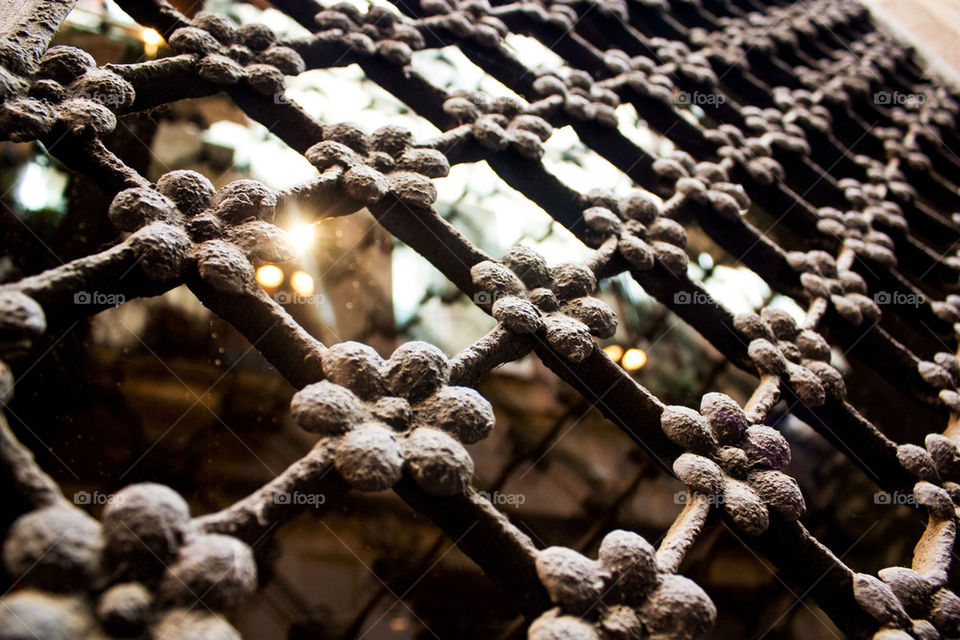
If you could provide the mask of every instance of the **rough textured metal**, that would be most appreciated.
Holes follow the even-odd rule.
[[[69,304],[78,289],[149,296],[185,283],[207,306],[237,327],[298,390],[290,410],[300,427],[323,435],[313,451],[254,494],[221,512],[192,518],[182,498],[165,486],[132,485],[98,522],[67,502],[0,416],[0,456],[22,498],[33,507],[12,525],[3,546],[4,567],[27,588],[2,598],[0,638],[138,637],[233,638],[238,634],[215,612],[235,605],[257,587],[250,545],[304,506],[275,500],[277,494],[322,485],[327,495],[391,489],[438,524],[518,604],[533,638],[698,638],[716,621],[716,608],[699,586],[675,573],[710,516],[728,521],[794,585],[811,595],[843,631],[854,638],[955,637],[960,626],[960,599],[946,587],[960,498],[960,364],[949,352],[919,355],[906,346],[919,330],[954,349],[960,329],[960,299],[956,294],[960,163],[942,143],[960,141],[958,95],[924,75],[911,49],[878,28],[855,0],[564,1],[422,0],[363,12],[350,5],[276,2],[313,35],[284,42],[263,25],[239,25],[207,13],[188,19],[163,0],[118,1],[140,23],[163,32],[177,56],[102,69],[80,49],[48,45],[70,2],[0,2],[0,133],[6,140],[43,140],[69,166],[94,177],[115,197],[105,216],[129,236],[112,248],[0,288],[0,357],[29,352],[45,331],[101,309]],[[657,550],[635,532],[612,531],[603,539],[597,561],[558,546],[540,550],[470,485],[473,463],[463,445],[483,439],[495,426],[490,404],[470,386],[491,368],[531,352],[589,400],[686,485],[692,497]],[[407,343],[385,360],[362,344],[321,345],[255,284],[251,260],[288,260],[292,254],[283,232],[271,224],[277,204],[299,198],[343,216],[366,206],[387,230],[422,254],[499,323],[488,335],[450,360],[431,344]],[[99,143],[123,114],[222,91],[317,167],[317,179],[281,194],[245,179],[216,190],[198,173],[174,170],[151,184]],[[791,454],[785,438],[762,421],[780,397],[885,490],[911,493],[929,520],[910,567],[889,567],[872,576],[850,569],[801,525],[806,504],[795,480],[781,471]],[[625,272],[703,335],[732,363],[759,377],[758,389],[745,408],[718,392],[705,395],[698,409],[665,405],[605,356],[593,339],[611,336],[618,319],[593,296],[599,281]],[[481,159],[595,251],[586,262],[549,265],[530,249],[512,248],[499,261],[474,246],[431,208],[438,195],[431,179],[447,175],[450,165]],[[284,96],[284,75],[353,63],[444,132],[422,142],[396,126],[367,133],[347,124],[318,122]],[[688,277],[685,224],[695,224],[779,291],[807,306],[802,324],[774,308],[736,316]],[[830,363],[831,345],[900,385],[906,402],[941,408],[950,423],[918,444],[893,442],[846,401],[844,380]],[[623,199],[601,191],[578,194],[539,162],[554,128],[567,126],[639,186]],[[497,101],[478,94],[449,94],[410,67],[412,51],[454,45],[523,99]],[[534,74],[502,42],[511,31],[551,44],[569,66],[562,73]],[[669,157],[653,157],[618,131],[615,108],[625,103],[678,148]],[[783,248],[741,216],[752,207],[773,215],[803,242],[803,251]],[[899,91],[925,97],[905,105],[876,98]],[[9,399],[13,378],[0,362],[0,398]],[[880,299],[886,290],[916,297],[918,305]],[[689,118],[692,104],[711,118]],[[927,302],[929,290],[949,293]]]

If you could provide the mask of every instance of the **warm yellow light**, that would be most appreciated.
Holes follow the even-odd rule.
[[[273,288],[277,287],[283,282],[284,276],[284,272],[278,267],[274,265],[264,265],[257,269],[256,274],[257,281],[262,287]]]
[[[141,38],[144,43],[150,45],[159,45],[163,40],[162,36],[155,29],[149,28],[144,28],[141,32]]]
[[[154,29],[150,28],[144,28],[140,33],[140,37],[144,44],[144,52],[148,57],[152,57],[156,55],[160,44],[163,40],[161,34]]]
[[[297,294],[301,296],[309,296],[313,294],[314,290],[314,280],[310,275],[303,271],[295,271],[290,278],[290,285]]]
[[[632,348],[624,352],[621,362],[622,367],[629,371],[633,371],[638,370],[647,364],[647,354],[643,350]]]
[[[314,238],[314,232],[315,226],[312,224],[300,224],[292,227],[287,232],[298,254],[302,254],[313,244]]]
[[[624,351],[622,347],[618,345],[614,344],[608,346],[603,349],[604,353],[614,362],[618,362],[623,355]]]

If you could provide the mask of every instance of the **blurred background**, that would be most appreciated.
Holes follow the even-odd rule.
[[[247,341],[180,287],[159,298],[131,301],[52,337],[28,360],[12,363],[19,382],[9,416],[15,432],[70,495],[87,491],[89,511],[98,513],[106,496],[129,483],[149,480],[171,485],[189,500],[195,515],[220,509],[266,483],[310,448],[313,439],[288,418],[292,389]],[[345,502],[310,510],[256,545],[263,590],[229,616],[246,638],[524,638],[525,627],[510,602],[433,526],[390,493],[348,496]],[[499,368],[481,381],[480,390],[496,408],[497,427],[490,438],[469,448],[476,463],[475,487],[491,492],[497,505],[539,545],[564,544],[594,555],[600,538],[612,528],[632,528],[656,544],[681,508],[680,487],[532,356]],[[260,267],[257,280],[326,345],[353,339],[370,344],[386,356],[404,340],[425,339],[453,356],[495,325],[423,258],[379,229],[366,211],[313,224],[311,211],[296,211],[278,222],[296,237],[301,252],[295,262]],[[220,95],[176,104],[122,119],[105,144],[152,181],[173,168],[199,170],[219,186],[248,176],[280,190],[316,175],[309,163]],[[11,281],[104,248],[119,238],[106,216],[109,198],[93,181],[64,169],[38,144],[1,143],[0,148],[0,281]],[[924,520],[907,507],[874,504],[874,487],[803,423],[778,408],[772,418],[792,443],[794,460],[787,471],[798,478],[808,503],[807,527],[849,565],[862,572],[908,562]],[[698,406],[701,394],[719,389],[744,403],[757,381],[731,366],[699,336],[625,276],[603,283],[599,295],[619,313],[620,328],[603,346],[609,355],[666,403]],[[706,589],[721,613],[712,638],[827,638],[841,636],[813,603],[782,584],[773,569],[719,522],[703,534],[681,569]],[[475,243],[495,257],[515,242],[534,246],[551,264],[584,257],[589,250],[481,163],[453,167],[449,177],[438,180],[438,210]],[[288,81],[288,96],[324,123],[351,121],[370,131],[386,124],[404,125],[422,140],[440,132],[352,67],[307,72]],[[55,41],[90,51],[98,63],[139,61],[171,54],[159,34],[136,25],[110,1],[81,0]],[[772,304],[802,315],[796,302],[773,294],[761,278],[732,259],[696,229],[689,229],[691,273],[730,308],[740,312]],[[550,138],[544,162],[574,188],[629,191],[631,182],[564,128]],[[835,363],[848,375],[851,402],[902,442],[908,417],[877,378],[836,354]],[[500,95],[512,94],[452,47],[415,53],[413,64],[439,85]],[[286,36],[305,36],[307,32],[264,2],[179,2],[187,14],[201,9],[227,14],[239,22],[263,22]],[[618,110],[622,130],[644,148],[663,155],[673,146],[649,130],[629,105]],[[533,68],[560,68],[560,59],[533,40],[512,35],[506,40]],[[12,505],[6,506],[1,524],[9,526]]]

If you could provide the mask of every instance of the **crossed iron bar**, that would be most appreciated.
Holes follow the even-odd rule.
[[[125,239],[104,251],[0,287],[0,356],[13,362],[33,352],[38,338],[105,308],[71,304],[77,290],[150,297],[184,284],[212,311],[234,325],[297,389],[291,412],[299,426],[322,435],[313,450],[255,493],[217,513],[192,518],[182,497],[160,484],[131,485],[95,520],[70,504],[0,417],[0,457],[31,509],[8,532],[2,555],[10,575],[28,588],[2,598],[0,638],[38,629],[43,637],[77,638],[93,629],[114,636],[239,637],[217,611],[235,606],[257,586],[251,545],[305,506],[275,500],[280,493],[392,490],[430,518],[518,604],[533,638],[698,638],[713,625],[717,611],[706,593],[676,571],[710,518],[721,518],[778,568],[785,581],[809,593],[844,633],[856,638],[947,638],[960,634],[960,599],[946,586],[960,497],[960,364],[953,355],[959,323],[960,193],[956,184],[959,104],[953,90],[926,77],[913,50],[879,29],[854,0],[621,0],[542,1],[428,0],[395,3],[400,12],[287,0],[273,2],[313,35],[284,41],[260,24],[238,25],[209,13],[187,19],[163,0],[117,2],[139,23],[159,30],[176,54],[156,61],[99,66],[82,50],[48,44],[74,3],[34,0],[10,18],[0,42],[0,132],[6,140],[40,141],[66,165],[97,180],[114,198],[107,215]],[[471,387],[488,371],[531,352],[689,488],[690,500],[656,549],[632,531],[609,532],[595,560],[561,547],[539,549],[469,484],[474,464],[465,448],[495,428],[490,404]],[[385,360],[363,344],[322,345],[254,282],[254,264],[292,258],[290,240],[272,222],[275,212],[296,202],[337,217],[366,207],[386,230],[425,257],[499,322],[494,330],[451,359],[427,343],[406,343]],[[151,185],[100,141],[124,114],[225,91],[244,111],[317,166],[317,178],[281,193],[247,179],[216,189],[202,174],[173,170]],[[762,422],[780,398],[884,490],[912,493],[929,520],[910,567],[889,567],[873,577],[848,567],[803,527],[804,500],[795,480],[780,471],[791,456],[786,439]],[[731,362],[760,379],[745,407],[720,393],[707,393],[698,409],[664,405],[595,346],[616,329],[615,314],[593,296],[599,281],[625,272],[704,336]],[[431,208],[438,195],[432,182],[455,164],[481,160],[595,251],[586,262],[549,265],[534,251],[517,246],[496,259],[477,248]],[[284,95],[284,76],[353,64],[444,132],[422,142],[396,126],[366,133],[347,123],[321,123]],[[803,323],[776,309],[736,316],[687,276],[686,228],[694,224],[778,291],[808,305]],[[939,410],[948,426],[919,445],[894,443],[847,402],[843,378],[830,364],[831,344],[897,385],[905,401]],[[540,163],[552,129],[570,125],[584,143],[640,185],[629,195],[573,191]],[[411,64],[414,51],[452,45],[521,98],[445,92]],[[653,157],[617,130],[617,107],[625,103],[678,148],[667,157]],[[534,37],[564,58],[563,72],[534,72],[503,41],[510,33]],[[741,216],[749,207],[772,216],[796,243],[788,248]],[[884,304],[873,295],[887,290],[928,302]],[[12,370],[0,362],[5,403],[14,389]],[[877,97],[900,95],[924,97],[906,105]]]

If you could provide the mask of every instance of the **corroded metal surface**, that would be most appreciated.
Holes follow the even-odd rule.
[[[530,621],[529,638],[698,638],[715,624],[716,607],[699,586],[675,572],[709,518],[720,518],[778,567],[785,580],[811,594],[844,632],[856,638],[955,638],[960,630],[960,599],[946,587],[960,501],[960,446],[954,426],[960,415],[960,362],[949,352],[923,358],[906,346],[921,331],[954,349],[960,320],[958,160],[947,148],[959,140],[957,96],[924,75],[910,48],[877,28],[855,1],[659,0],[488,3],[484,0],[422,0],[387,9],[277,2],[313,34],[283,43],[268,29],[202,13],[190,21],[163,1],[119,1],[138,21],[163,33],[176,55],[161,60],[98,68],[88,53],[65,46],[46,47],[67,3],[49,2],[27,21],[0,2],[0,22],[13,28],[0,43],[18,42],[17,60],[2,55],[0,133],[9,140],[41,140],[66,164],[95,178],[114,196],[106,214],[126,239],[106,250],[0,288],[0,357],[29,352],[44,332],[102,308],[71,304],[76,290],[146,297],[186,283],[205,305],[238,328],[298,390],[290,410],[301,428],[322,435],[314,450],[260,490],[222,512],[193,517],[181,497],[163,485],[131,485],[97,522],[68,502],[0,419],[0,462],[9,467],[20,495],[33,507],[12,525],[2,549],[6,568],[25,588],[2,599],[0,637],[78,638],[93,632],[119,637],[234,638],[237,633],[216,613],[240,602],[257,587],[250,545],[305,506],[276,500],[277,494],[309,489],[329,495],[390,489],[438,524],[517,604]],[[465,448],[495,428],[491,405],[470,386],[489,369],[532,352],[685,485],[693,496],[657,550],[632,531],[608,532],[595,560],[565,548],[539,549],[470,485],[473,463]],[[499,323],[492,332],[452,359],[427,343],[402,344],[387,360],[363,344],[321,345],[255,284],[253,263],[290,258],[289,240],[272,222],[276,207],[301,199],[339,216],[367,207],[384,228],[422,254]],[[215,189],[206,177],[190,171],[169,172],[152,185],[98,141],[116,127],[117,116],[222,91],[317,167],[317,178],[281,194],[247,179]],[[763,421],[779,397],[886,491],[910,492],[929,520],[910,567],[890,567],[868,576],[846,565],[802,526],[806,503],[795,480],[781,471],[792,455],[786,439]],[[606,357],[594,340],[612,335],[618,318],[594,296],[599,281],[625,272],[702,334],[731,362],[758,377],[757,391],[744,408],[720,392],[705,395],[698,409],[665,405]],[[498,174],[596,251],[582,264],[551,264],[522,246],[489,257],[431,209],[450,164],[485,159]],[[284,96],[285,75],[353,63],[444,132],[422,141],[394,126],[367,133],[349,124],[319,122]],[[734,314],[687,276],[686,225],[696,225],[779,291],[807,305],[803,323],[771,307],[758,314]],[[829,362],[833,345],[897,384],[907,402],[940,409],[944,420],[921,446],[892,441],[847,402],[844,380]],[[568,126],[638,185],[630,195],[574,191],[539,162],[554,127]],[[410,66],[412,51],[454,45],[523,99],[445,92]],[[618,132],[616,107],[627,104],[678,148],[667,157],[654,157]],[[530,71],[502,42],[510,32],[541,39],[570,65],[561,74]],[[753,206],[803,241],[784,248],[741,215]],[[10,370],[2,364],[3,398],[14,388]],[[710,118],[688,118],[694,105]]]

